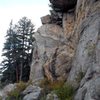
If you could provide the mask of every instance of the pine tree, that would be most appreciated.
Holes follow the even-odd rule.
[[[15,76],[16,72],[15,74],[15,68],[12,66],[15,66],[16,60],[15,61],[16,57],[15,59],[16,53],[16,46],[18,43],[16,36],[16,34],[13,29],[13,26],[12,21],[11,21],[9,29],[7,30],[6,41],[4,45],[3,51],[4,51],[2,55],[3,56],[5,57],[3,61],[2,62],[3,66],[5,69],[5,71],[3,73],[3,79],[1,80],[6,80],[6,79],[12,82],[13,82],[17,79],[15,79],[16,74]],[[13,78],[12,76],[13,74]]]
[[[5,57],[2,63],[3,63],[3,68],[6,70],[3,72],[3,76],[2,81],[8,80],[6,81],[9,82],[17,82],[23,80],[23,81],[27,81],[29,79],[30,65],[32,59],[33,43],[35,39],[33,36],[34,32],[34,25],[32,24],[31,20],[25,17],[23,17],[23,18],[19,20],[19,22],[15,25],[16,26],[12,25],[12,21],[11,20],[10,26],[7,32],[6,38],[6,42],[5,42],[3,50],[4,52],[3,51],[3,56]]]
[[[20,19],[17,26],[18,30],[17,29],[18,33],[17,31],[19,39],[21,40],[20,47],[21,51],[20,52],[20,62],[21,60],[20,65],[21,63],[20,68],[20,80],[24,79],[23,78],[23,75],[26,75],[22,72],[25,72],[25,69],[28,69],[29,70],[28,66],[29,68],[31,61],[32,56],[31,58],[32,55],[33,45],[32,45],[34,40],[36,39],[33,37],[34,31],[34,26],[31,21],[32,20],[30,20],[25,17],[21,18],[23,19]]]

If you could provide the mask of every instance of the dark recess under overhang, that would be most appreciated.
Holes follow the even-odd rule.
[[[75,8],[77,1],[78,0],[49,0],[53,9],[58,12],[67,12],[67,11]]]

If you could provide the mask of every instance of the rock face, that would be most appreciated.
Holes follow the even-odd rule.
[[[43,79],[43,71],[42,67],[44,63],[45,63],[48,58],[48,56],[49,56],[53,53],[51,52],[55,52],[52,50],[56,50],[55,49],[59,42],[58,43],[59,39],[59,36],[63,34],[61,33],[63,33],[61,28],[59,26],[50,24],[45,24],[47,25],[44,25],[38,29],[37,33],[35,34],[36,42],[34,43],[35,47],[34,51],[33,52],[33,61],[31,66],[30,79],[32,80]]]
[[[53,17],[55,19],[52,24],[48,24],[49,20],[48,18],[44,23],[46,24],[40,27],[35,35],[36,41],[36,48],[33,53],[33,58],[34,60],[32,64],[31,69],[30,77],[32,80],[39,79],[43,78],[45,76],[49,81],[63,80],[73,85],[76,89],[74,100],[100,100],[100,0],[54,0],[50,0],[51,3],[54,8]],[[50,19],[51,17],[52,19],[52,13],[51,15]],[[57,23],[61,23],[59,24],[57,26]],[[71,9],[76,8],[73,10]]]
[[[30,78],[30,80],[35,81],[43,79],[44,75],[43,77],[43,71],[42,67],[43,63],[41,56],[42,56],[40,52],[39,53],[38,45],[35,40],[34,45],[33,57],[33,61],[31,65]],[[41,49],[41,51],[42,51],[42,50]]]
[[[39,79],[43,78],[43,74],[42,65],[44,68],[45,75],[49,78],[47,79],[53,80],[54,77],[52,73],[54,67],[52,66],[55,66],[55,76],[59,76],[59,78],[66,77],[67,75],[65,74],[67,70],[71,69],[70,68],[70,61],[73,55],[72,53],[73,51],[71,48],[66,46],[66,39],[65,39],[63,31],[61,27],[57,25],[51,24],[46,24],[39,28],[35,36],[36,40],[36,44],[35,42],[37,49],[36,47],[36,51],[34,48],[33,55],[33,61],[31,69],[30,79],[35,80],[35,79]],[[61,68],[63,70],[60,70]],[[37,51],[38,53],[35,52]],[[63,64],[63,69],[62,67]],[[51,79],[50,77],[51,74]],[[68,61],[69,63],[67,63]],[[50,71],[49,69],[50,67]],[[67,66],[69,67],[66,67]],[[60,74],[59,72],[60,71]]]
[[[81,87],[79,88],[75,97],[75,100],[84,100],[82,99],[87,100],[99,100],[100,98],[100,76],[99,76],[95,78],[88,81],[89,82],[85,82],[85,84]]]
[[[74,54],[73,53],[73,49],[69,47],[64,45],[65,46],[58,47],[56,48],[54,53],[53,53],[52,57],[48,57],[51,59],[48,59],[46,63],[45,63],[43,67],[44,67],[44,71],[45,75],[48,79],[52,81],[57,80],[62,80],[63,81],[67,79],[68,75],[67,75],[71,67],[70,64],[71,66],[71,61]]]
[[[74,29],[75,21],[75,17],[74,12],[70,12],[72,13],[66,13],[68,14],[64,13],[63,16],[63,20],[62,18],[63,22],[62,20],[62,25],[65,37],[68,39],[70,39],[73,33]]]
[[[55,78],[58,80],[63,78],[64,80],[66,79],[68,70],[70,70],[70,63],[72,62],[70,62],[74,54],[73,53],[73,48],[70,46],[65,46],[68,45],[67,40],[64,35],[63,30],[60,26],[52,24],[46,24],[44,25],[38,29],[36,35],[35,35],[37,46],[38,50],[37,48],[38,54],[38,59],[36,59],[34,58],[36,54],[36,53],[35,49],[33,52],[33,56],[34,62],[32,64],[33,67],[31,67],[31,71],[32,71],[30,75],[30,79],[32,79],[33,80],[42,78],[43,74],[42,74],[43,72],[42,67],[43,65],[44,71],[45,76],[47,76],[49,80],[55,80]]]
[[[75,97],[75,100],[99,100],[100,98],[100,88],[97,87],[100,87],[100,52],[100,38],[99,40],[100,34],[100,2],[99,0],[95,1],[94,0],[88,1],[90,0],[84,0],[82,1],[78,0],[76,12],[77,12],[78,27],[76,29],[76,35],[78,32],[77,43],[78,43],[77,46],[75,54],[75,57],[73,61],[72,68],[69,75],[68,80],[70,82],[76,87],[79,88],[77,93]],[[83,73],[83,77],[82,75],[81,79],[77,78]],[[82,5],[84,6],[81,6]]]
[[[56,11],[67,11],[75,7],[76,3],[77,0],[49,0],[51,4],[52,2],[53,5],[52,6],[54,7]]]

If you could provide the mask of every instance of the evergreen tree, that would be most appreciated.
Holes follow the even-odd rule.
[[[15,64],[15,60],[16,50],[17,40],[16,42],[17,38],[16,40],[16,35],[13,29],[12,21],[11,21],[9,29],[7,31],[6,39],[6,43],[4,45],[3,51],[4,51],[2,55],[3,56],[5,57],[3,61],[2,62],[3,66],[5,70],[3,73],[3,76],[2,81],[5,80],[3,81],[7,80],[6,81],[8,80],[10,82],[14,82],[15,80],[15,75],[16,77],[15,73],[16,75],[15,70],[15,68],[13,67]],[[12,76],[13,74],[13,78]]]
[[[31,21],[31,20],[27,19],[29,18],[24,17],[23,18],[19,20],[18,24],[14,26],[13,27],[12,22],[11,20],[10,26],[7,32],[6,38],[6,42],[5,42],[3,50],[4,52],[3,51],[3,56],[5,57],[3,61],[2,60],[3,66],[3,67],[5,70],[3,73],[2,83],[3,82],[5,81],[10,82],[18,82],[19,80],[22,81],[20,80],[27,81],[29,79],[30,65],[32,58],[33,45],[32,45],[35,39],[33,36],[34,32],[34,26]]]
[[[34,26],[31,21],[32,20],[30,20],[25,17],[21,18],[23,19],[20,19],[17,25],[18,30],[17,31],[18,36],[21,42],[20,41],[20,46],[19,46],[21,51],[20,52],[20,80],[23,80],[23,78],[25,74],[25,69],[29,70],[30,62],[31,64],[32,55],[33,45],[32,45],[34,40],[36,39],[33,37],[34,31]]]

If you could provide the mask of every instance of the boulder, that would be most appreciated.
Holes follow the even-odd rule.
[[[41,17],[41,20],[42,24],[47,24],[51,23],[51,16],[50,15],[46,15],[46,16]]]
[[[33,93],[33,92],[28,94],[22,99],[25,100],[39,100],[39,92],[35,92]]]
[[[2,100],[5,100],[7,97],[8,92],[9,92],[15,89],[16,88],[16,84],[9,84],[5,86],[0,92],[0,97],[2,97]]]
[[[41,90],[41,88],[37,86],[29,85],[23,92],[22,94],[26,96],[23,97],[23,100],[39,100],[41,93],[42,88]]]
[[[16,84],[8,84],[8,85],[4,87],[3,91],[6,93],[11,91],[15,89],[16,88]]]
[[[48,37],[55,40],[59,40],[60,42],[60,38],[63,38],[63,31],[62,27],[58,26],[60,25],[51,24],[47,24],[42,26],[37,30],[38,33],[44,37]],[[36,33],[36,35],[37,35],[37,34]]]
[[[46,98],[46,100],[59,100],[58,96],[54,93],[52,92],[48,94]]]

